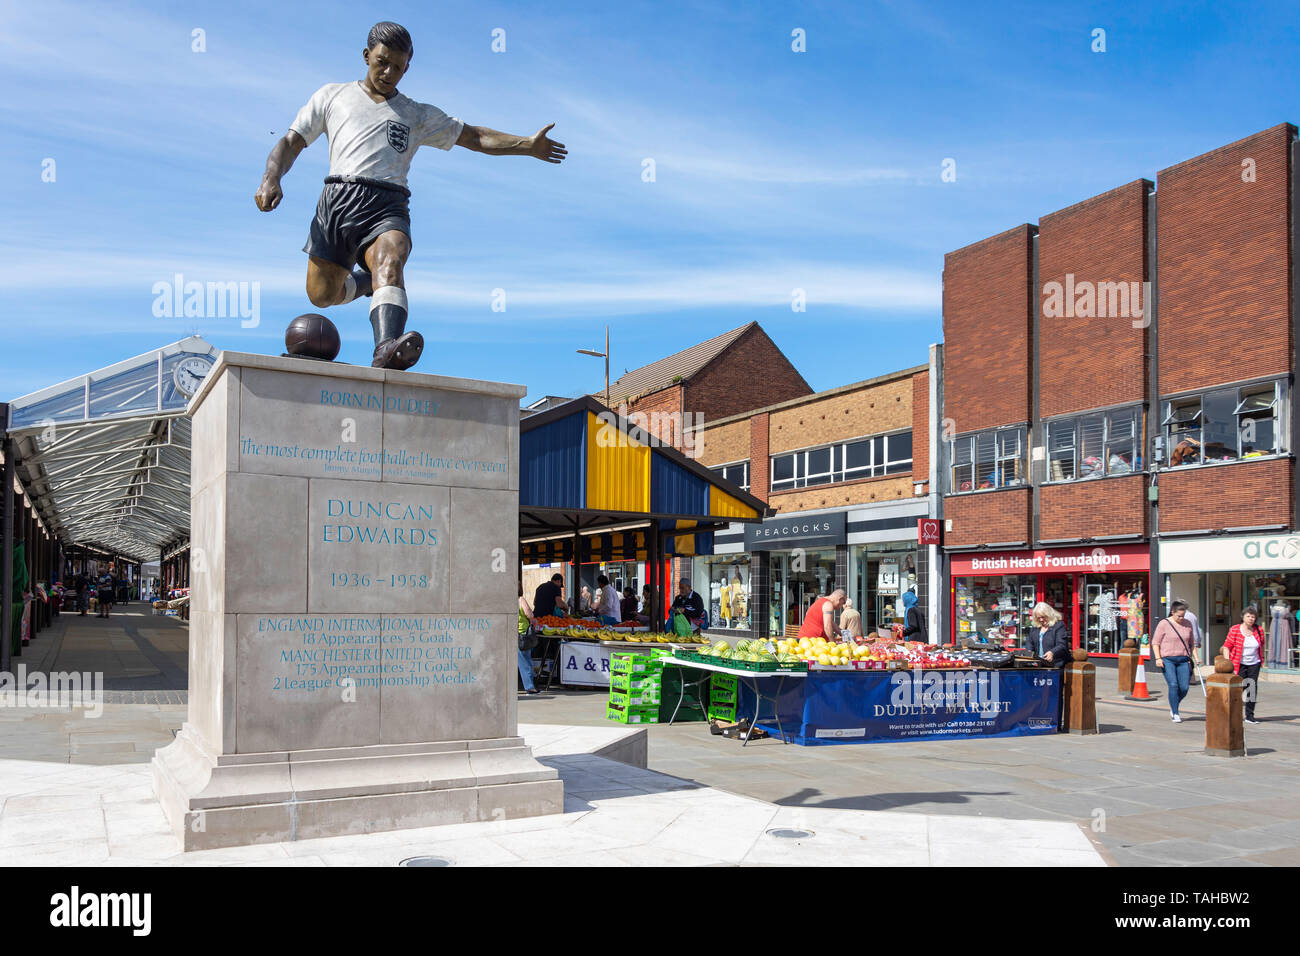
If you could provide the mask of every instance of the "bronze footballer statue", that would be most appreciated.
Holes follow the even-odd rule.
[[[263,212],[275,209],[283,198],[280,181],[302,151],[325,132],[329,142],[330,166],[304,251],[310,256],[305,284],[309,300],[317,307],[345,304],[363,295],[372,297],[370,316],[375,344],[372,366],[405,370],[418,362],[424,343],[419,332],[407,332],[408,302],[404,286],[404,269],[411,247],[407,175],[415,150],[424,144],[447,150],[457,145],[491,155],[527,155],[557,165],[568,155],[564,145],[548,139],[553,122],[527,138],[467,124],[433,106],[415,102],[396,90],[414,53],[412,39],[404,27],[386,20],[372,27],[362,56],[368,70],[361,81],[325,85],[315,92],[271,151],[254,201]]]

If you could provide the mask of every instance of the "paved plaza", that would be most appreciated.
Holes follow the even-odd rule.
[[[63,616],[18,659],[32,669],[103,671],[107,689],[104,715],[94,720],[76,712],[0,708],[0,863],[162,865],[387,865],[426,854],[464,865],[811,864],[908,865],[1294,865],[1300,862],[1300,805],[1295,792],[1300,762],[1300,685],[1270,682],[1261,686],[1260,726],[1246,728],[1247,758],[1213,758],[1203,755],[1203,699],[1197,686],[1184,704],[1185,723],[1172,725],[1162,700],[1142,704],[1116,700],[1113,668],[1098,673],[1100,735],[799,747],[768,739],[748,745],[710,735],[704,723],[627,728],[603,720],[604,694],[587,691],[552,691],[519,700],[520,733],[565,780],[565,814],[181,854],[151,791],[148,761],[184,721],[186,626],[134,604],[107,621]],[[811,837],[787,839],[768,833],[776,828],[812,831]]]

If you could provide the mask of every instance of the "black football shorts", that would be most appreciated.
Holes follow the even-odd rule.
[[[359,263],[365,270],[364,253],[373,241],[387,231],[398,230],[410,236],[409,191],[398,185],[356,178],[331,176],[326,179],[303,251],[312,256],[329,261],[349,270]]]

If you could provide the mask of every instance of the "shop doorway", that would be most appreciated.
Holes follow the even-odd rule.
[[[773,633],[783,633],[789,626],[800,627],[808,609],[817,597],[828,593],[834,580],[835,570],[835,549],[812,550],[772,553],[770,561],[772,619],[778,626]]]

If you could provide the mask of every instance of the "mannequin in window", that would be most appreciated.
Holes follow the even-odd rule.
[[[1270,666],[1290,666],[1290,659],[1293,642],[1290,605],[1283,601],[1278,601],[1271,608],[1271,622],[1269,627],[1268,656]]]
[[[741,627],[746,626],[744,622],[748,613],[747,602],[743,584],[739,572],[735,571],[732,581],[730,599],[733,618],[738,622],[737,626]]]
[[[1101,592],[1098,603],[1098,615],[1100,629],[1104,632],[1115,632],[1118,628],[1118,601],[1115,590],[1111,589]]]

